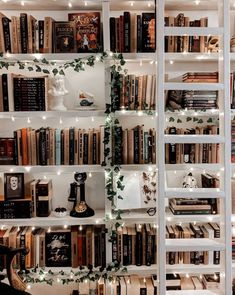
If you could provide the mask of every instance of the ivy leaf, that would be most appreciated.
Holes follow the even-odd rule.
[[[213,121],[212,117],[211,119],[210,117],[207,121],[207,123],[212,123]]]
[[[52,72],[54,75],[58,74],[58,68],[57,70],[56,68],[52,70]]]
[[[188,122],[192,120],[192,118],[191,117],[187,117],[186,120]]]
[[[0,52],[0,57],[3,57],[4,53],[3,55],[3,52]]]
[[[43,69],[43,73],[48,74],[50,74],[49,70],[45,69]]]
[[[65,74],[62,68],[59,72],[60,75],[65,75]]]
[[[123,200],[123,197],[120,195],[119,194],[117,198]]]
[[[196,117],[193,117],[193,122],[198,122],[200,120]]]
[[[198,121],[199,124],[202,124],[203,122],[202,118],[201,120],[200,118]]]
[[[177,119],[177,123],[182,123],[182,120],[181,119]]]
[[[33,67],[28,67],[29,72],[30,71],[33,71]]]
[[[174,122],[176,120],[172,117],[170,117],[169,120],[169,122]]]

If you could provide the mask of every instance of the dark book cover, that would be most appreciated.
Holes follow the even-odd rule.
[[[14,131],[14,159],[15,165],[18,165],[18,144],[17,131]]]
[[[155,20],[155,14],[153,13],[142,13],[142,51],[145,52],[155,52],[156,44],[154,43],[156,43]]]
[[[142,17],[141,15],[137,15],[137,52],[142,52]]]
[[[132,245],[132,235],[130,234],[128,234],[127,238],[128,252],[128,265],[131,265],[132,263],[132,250],[133,252]]]
[[[142,247],[143,247],[142,235],[141,230],[137,230],[136,233],[136,243],[135,254],[136,264],[137,266],[141,266],[143,263],[142,258],[143,254],[142,256],[143,249]]]
[[[2,86],[3,102],[3,110],[4,112],[8,112],[9,111],[9,107],[8,90],[8,75],[6,74],[2,74]]]
[[[85,52],[98,51],[100,48],[100,13],[98,12],[83,12],[81,13],[70,13],[68,16],[68,20],[74,22],[76,27],[76,34],[77,52]]]
[[[47,231],[46,236],[46,266],[49,267],[67,267],[71,266],[71,234],[70,230],[60,230],[48,233]]]
[[[116,32],[115,17],[110,17],[109,24],[110,22],[110,50],[113,52],[117,51],[116,50]]]
[[[89,138],[89,136],[86,132],[83,136],[83,143],[84,141],[83,150],[83,164],[88,164],[88,152],[89,148],[88,146],[89,142],[88,144]]]
[[[20,16],[20,25],[21,41],[21,52],[23,53],[27,53],[28,49],[28,18],[26,13],[21,13]]]
[[[39,164],[42,165],[47,165],[47,156],[46,139],[46,130],[45,128],[41,128],[39,132],[39,150],[38,148],[39,154]]]
[[[134,128],[134,164],[139,164],[139,150],[140,152],[139,145],[139,127],[135,127],[137,128]]]
[[[44,49],[44,20],[39,20],[38,23],[38,36],[39,34],[38,38],[39,42],[38,40],[39,44],[39,52],[42,53],[43,53]]]
[[[2,23],[4,42],[5,52],[7,52],[11,53],[11,45],[10,28],[10,24],[11,20],[9,18],[5,17],[2,18]]]
[[[123,24],[124,40],[124,52],[130,52],[130,42],[131,38],[130,27],[131,23],[130,18],[130,12],[124,12]]]
[[[193,36],[193,42],[192,51],[195,52],[200,52],[200,37],[198,36]],[[200,20],[195,20],[194,23],[194,27],[200,27]]]
[[[122,164],[123,162],[122,143],[122,127],[118,126],[114,126],[114,152],[114,163],[117,165]]]
[[[106,235],[105,228],[102,228],[101,235],[100,233],[101,237],[101,240],[100,238],[101,244],[101,266],[104,267],[106,266]]]
[[[149,266],[152,264],[152,255],[153,257],[152,248],[152,235],[151,237],[150,232],[146,231],[147,235],[146,233],[146,265]]]
[[[13,138],[0,138],[0,165],[15,165],[15,139]]]
[[[93,139],[92,143],[93,141],[92,156],[92,163],[95,164],[93,165],[98,164],[97,153],[98,146],[97,139],[97,133],[93,133]]]
[[[126,233],[124,234],[123,235],[123,265],[125,266],[129,265],[129,261],[128,246],[128,234]]]
[[[62,22],[53,22],[53,34],[54,38],[53,42],[54,46],[54,53],[72,53],[76,52],[76,30],[75,23],[71,21],[66,21]]]
[[[116,231],[112,231],[112,262],[117,262],[118,260],[118,246],[117,237],[117,233]]]
[[[169,163],[172,164],[176,164],[176,144],[172,143],[173,144],[169,144]],[[176,128],[175,127],[171,127],[170,129],[169,127],[169,133],[170,135],[174,135],[177,134]]]
[[[74,165],[74,155],[75,139],[75,132],[74,128],[70,128],[69,131],[69,163],[70,165]]]

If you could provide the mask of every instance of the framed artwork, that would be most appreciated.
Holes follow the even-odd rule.
[[[5,200],[22,199],[24,198],[24,173],[4,173],[4,196]]]

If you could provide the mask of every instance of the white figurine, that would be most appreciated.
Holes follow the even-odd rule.
[[[58,74],[50,78],[50,88],[48,92],[50,95],[51,96],[50,101],[50,107],[49,105],[50,110],[59,111],[64,111],[68,109],[64,106],[64,94],[65,96],[68,92],[66,88],[65,87],[65,79],[63,75],[60,75]]]
[[[95,107],[94,104],[94,95],[90,93],[83,91],[79,91],[78,94],[78,96],[76,104],[76,108],[79,109],[83,109],[87,108],[90,109]]]

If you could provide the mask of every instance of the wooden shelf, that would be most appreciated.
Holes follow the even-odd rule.
[[[203,238],[199,239],[166,239],[166,250],[167,252],[176,251],[183,251],[181,252],[188,251],[215,251],[222,251],[225,249],[225,245],[217,241],[209,239]]]

